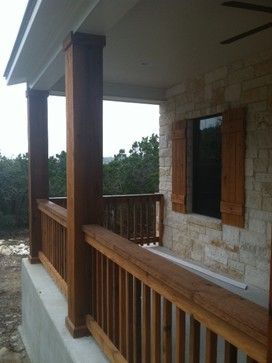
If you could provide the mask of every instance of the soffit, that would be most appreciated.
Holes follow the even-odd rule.
[[[126,92],[141,94],[141,89],[162,95],[164,90],[195,75],[204,73],[257,52],[271,48],[271,38],[272,30],[270,29],[228,45],[221,45],[220,41],[271,21],[271,14],[224,7],[220,5],[222,0],[117,0],[113,2],[109,0],[84,1],[58,0],[58,11],[53,12],[53,0],[43,0],[40,5],[48,8],[39,12],[33,24],[31,36],[26,42],[19,61],[9,81],[11,84],[26,80],[34,88],[51,90],[56,93],[63,92],[64,57],[61,49],[62,41],[69,30],[79,31],[106,35],[107,43],[104,53],[104,81],[110,97],[119,93],[119,99]],[[263,5],[271,5],[271,0],[262,0]]]

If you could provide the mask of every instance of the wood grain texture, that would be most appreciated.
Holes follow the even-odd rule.
[[[151,344],[150,338],[151,320],[151,291],[149,287],[144,284],[142,286],[142,325],[141,323],[142,332],[141,337],[142,335],[142,362],[145,363],[149,363],[151,360],[151,348],[150,344]]]
[[[210,330],[208,329],[206,329],[206,336],[205,355],[205,363],[216,363],[217,359],[217,335]]]
[[[191,314],[190,319],[190,329],[189,348],[189,363],[199,363],[200,353],[200,324]]]
[[[100,347],[111,363],[126,363],[127,361],[122,355],[119,351],[114,345],[105,333],[101,328],[93,319],[90,315],[86,315],[86,324],[91,334],[94,338]]]
[[[231,344],[229,342],[225,341],[225,350],[224,363],[236,363],[237,361],[237,348]]]
[[[149,286],[159,294],[170,301],[182,310],[193,314],[196,319],[211,330],[220,335],[237,347],[253,358],[265,363],[266,357],[267,329],[268,319],[267,313],[265,309],[226,290],[216,285],[206,281],[206,280],[158,256],[99,226],[84,226],[85,236],[87,242],[145,284]]]
[[[29,207],[29,224],[30,246],[30,262],[37,262],[38,254],[41,249],[41,227],[40,214],[38,210],[36,200],[39,198],[44,199],[48,199],[48,191],[49,187],[48,176],[48,117],[47,103],[48,91],[28,90],[26,94],[27,98],[28,139],[28,185]]]
[[[172,305],[167,299],[163,299],[163,307],[162,328],[162,361],[163,363],[167,363],[172,361]]]
[[[223,122],[221,127],[222,139],[222,162],[221,185],[221,203],[220,207],[221,213],[222,223],[239,227],[243,227],[244,225],[245,184],[245,130],[246,112],[245,108],[236,108],[225,111],[223,115]]]
[[[151,362],[154,363],[160,362],[161,358],[161,297],[156,291],[152,290],[151,297],[151,351]]]
[[[187,181],[186,183],[187,175],[187,162],[186,158],[187,152],[187,120],[182,120],[180,121],[174,121],[172,128],[172,198],[172,209],[177,212],[186,213],[186,197]]]
[[[103,81],[103,48],[105,44],[105,37],[75,33],[71,33],[64,44],[65,56],[65,83],[67,126],[67,227],[68,249],[68,315],[67,320],[69,329],[74,326],[75,332],[70,332],[75,336],[79,336],[83,331],[82,327],[77,333],[77,327],[85,326],[85,315],[89,313],[90,269],[90,260],[89,251],[85,243],[81,227],[87,223],[101,223],[102,219],[102,113]]]
[[[186,335],[185,316],[185,312],[184,312],[178,308],[176,308],[176,332],[175,353],[175,363],[184,363],[185,361],[185,343]]]

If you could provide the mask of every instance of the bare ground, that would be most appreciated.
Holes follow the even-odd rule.
[[[18,327],[21,323],[21,293],[20,289],[21,279],[21,258],[26,256],[28,243],[27,232],[23,231],[12,235],[10,234],[0,235],[0,363],[17,362],[28,362],[25,349],[20,337],[18,330]]]

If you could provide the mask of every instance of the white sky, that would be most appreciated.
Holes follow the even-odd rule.
[[[18,31],[20,23],[28,0],[0,0],[0,70],[1,74],[0,81],[0,154],[8,156],[15,156],[20,153],[25,153],[27,150],[27,124],[26,113],[25,84],[7,87],[5,79],[2,76]],[[124,148],[128,152],[133,142],[141,140],[141,138],[159,132],[159,106],[151,105],[104,101],[103,139],[103,152],[104,156],[112,156],[118,152],[120,148]],[[66,149],[65,122],[65,97],[50,97],[49,98],[49,154],[52,155]]]

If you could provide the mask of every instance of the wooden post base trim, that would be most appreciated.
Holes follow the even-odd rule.
[[[86,325],[79,326],[75,326],[71,321],[67,315],[65,322],[66,326],[73,338],[78,338],[91,335]]]
[[[33,257],[30,255],[29,254],[28,259],[31,264],[37,264],[42,262],[40,260],[39,257]]]
[[[87,315],[86,318],[86,324],[91,334],[104,353],[110,361],[110,362],[117,363],[127,363],[127,361],[105,333],[93,318],[89,315]]]
[[[62,278],[58,272],[50,262],[44,254],[44,253],[40,251],[39,254],[39,260],[43,265],[46,270],[54,281],[59,289],[64,295],[67,299],[67,284],[63,278]]]

